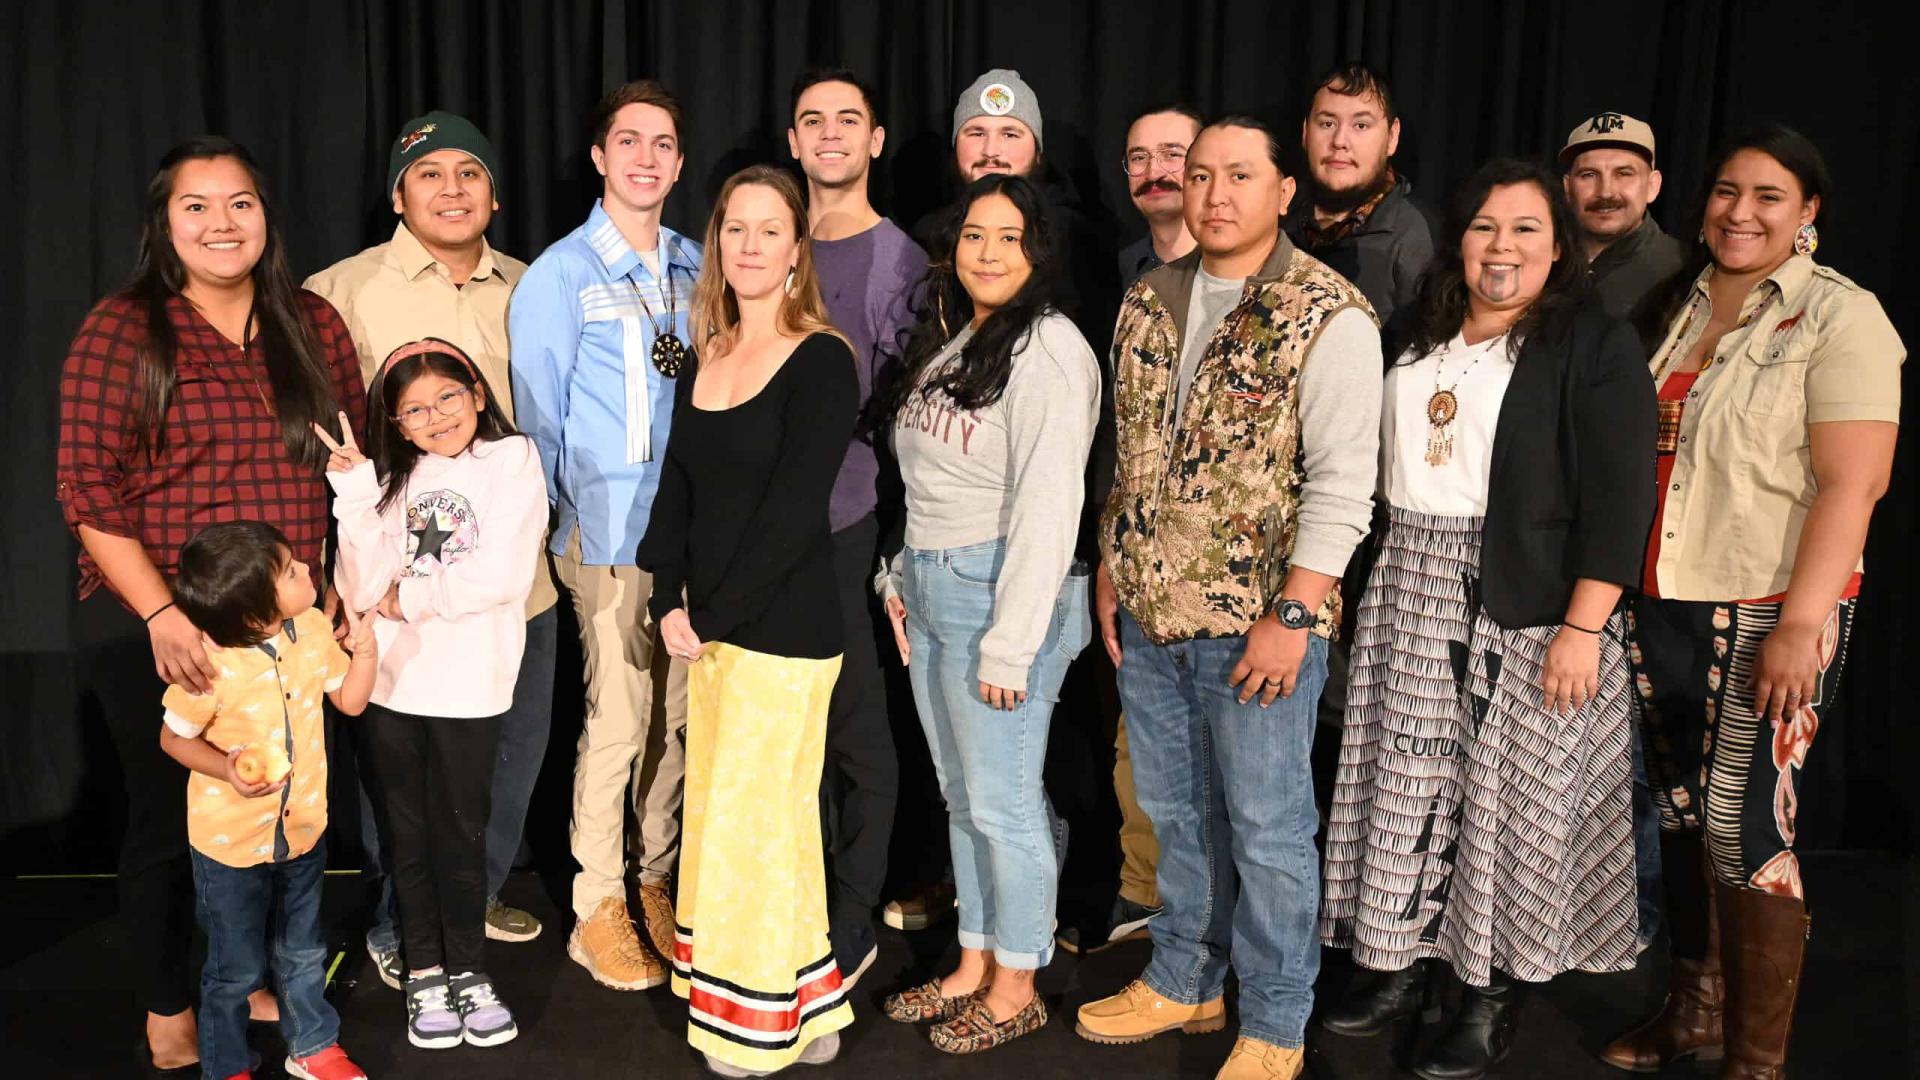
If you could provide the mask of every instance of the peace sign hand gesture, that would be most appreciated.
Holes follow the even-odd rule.
[[[367,459],[358,448],[346,413],[342,410],[338,415],[342,439],[337,442],[326,429],[315,421],[312,426],[317,436],[329,450],[328,471],[339,473],[349,472]]]

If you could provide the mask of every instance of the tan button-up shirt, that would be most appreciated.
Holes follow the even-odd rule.
[[[1805,517],[1817,490],[1810,455],[1810,424],[1862,420],[1898,422],[1904,345],[1873,294],[1808,257],[1795,255],[1747,294],[1738,324],[1725,334],[1690,392],[1682,412],[1674,466],[1665,497],[1656,579],[1663,598],[1702,601],[1728,601],[1777,595],[1787,590]],[[1656,382],[1690,352],[1711,317],[1710,266],[1695,281],[1692,299],[1682,308],[1650,361]]]
[[[388,243],[371,247],[310,277],[304,287],[329,300],[345,320],[360,356],[363,377],[370,389],[377,366],[397,347],[429,336],[457,344],[471,356],[492,390],[488,404],[512,419],[513,401],[509,376],[508,301],[527,265],[484,244],[481,259],[466,285],[456,287],[446,269],[401,222]],[[525,610],[529,618],[549,610],[558,598],[544,543],[538,554],[539,564]],[[369,424],[384,421],[370,414]]]

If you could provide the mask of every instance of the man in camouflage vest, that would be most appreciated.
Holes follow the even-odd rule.
[[[1227,1022],[1222,994],[1230,954],[1240,987],[1240,1035],[1220,1080],[1291,1080],[1303,1071],[1302,1043],[1318,967],[1316,814],[1309,760],[1328,641],[1340,621],[1339,577],[1369,524],[1376,474],[1383,363],[1374,313],[1356,286],[1292,245],[1279,228],[1295,186],[1280,168],[1278,143],[1258,119],[1230,116],[1204,128],[1189,150],[1184,177],[1184,214],[1198,249],[1140,278],[1125,296],[1113,346],[1118,454],[1113,488],[1103,516],[1096,607],[1128,720],[1137,794],[1161,843],[1158,881],[1165,912],[1150,923],[1155,952],[1144,974],[1117,995],[1080,1007],[1078,1033],[1095,1042],[1131,1043],[1169,1030],[1216,1031]]]

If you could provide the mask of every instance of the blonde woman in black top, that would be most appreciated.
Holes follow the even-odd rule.
[[[728,179],[710,220],[692,324],[699,363],[678,385],[675,426],[638,564],[655,576],[650,609],[669,653],[690,664],[684,821],[672,987],[689,1001],[689,1041],[722,1076],[763,1076],[792,1064],[831,1061],[851,1016],[828,937],[818,798],[828,705],[840,666],[842,632],[828,515],[830,493],[854,427],[858,388],[851,347],[827,322],[812,266],[800,192],[784,172],[755,166]]]

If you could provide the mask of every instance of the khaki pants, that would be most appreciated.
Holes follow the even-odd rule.
[[[576,762],[570,848],[581,869],[574,882],[572,902],[577,915],[584,920],[606,896],[625,896],[626,816],[630,802],[639,822],[635,859],[642,882],[663,882],[671,872],[678,852],[687,711],[687,674],[685,664],[669,659],[658,643],[658,628],[647,612],[652,576],[634,566],[583,566],[577,531],[555,564],[559,579],[570,595],[579,621],[586,667],[585,716]]]
[[[1160,906],[1156,877],[1159,850],[1151,821],[1136,801],[1125,718],[1122,714],[1117,725],[1115,747],[1116,753],[1113,777],[1115,792],[1122,816],[1120,839],[1123,861],[1120,874],[1120,895],[1131,902],[1151,908]]]

